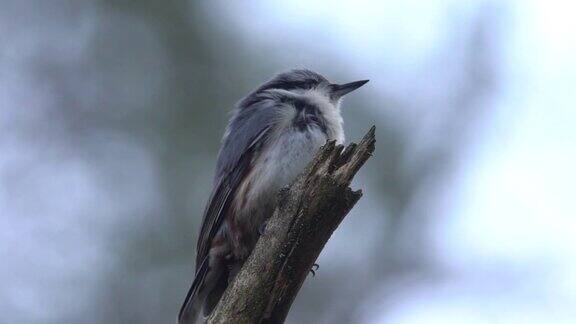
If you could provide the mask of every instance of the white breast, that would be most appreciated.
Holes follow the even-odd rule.
[[[237,195],[246,197],[244,204],[236,204],[236,206],[243,206],[242,210],[238,210],[238,221],[253,227],[259,226],[262,221],[272,213],[276,196],[280,189],[292,183],[311,161],[320,147],[326,143],[327,139],[335,140],[339,145],[345,140],[339,108],[324,97],[315,92],[304,93],[321,111],[326,123],[326,134],[317,127],[308,127],[307,131],[302,131],[291,126],[296,111],[289,109],[284,110],[277,126],[279,131],[272,136],[256,162],[248,177],[239,190]]]
[[[290,184],[305,168],[318,150],[326,141],[326,136],[318,128],[306,132],[290,131],[290,134],[284,134],[276,139],[259,159],[251,173],[249,181],[240,189],[247,198],[243,208],[237,215],[237,220],[251,228],[258,228],[263,221],[272,214],[276,197],[280,189]]]
[[[318,150],[326,141],[326,136],[317,128],[312,128],[307,132],[291,131],[290,134],[285,134],[278,139],[276,144],[272,146],[262,164],[262,168],[259,179],[262,188],[275,188],[279,189],[284,186],[289,185],[299,173],[301,173],[314,156]]]

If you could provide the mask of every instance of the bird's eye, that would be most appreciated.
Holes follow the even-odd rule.
[[[301,88],[306,89],[313,89],[311,88],[315,87],[316,84],[317,83],[311,80],[310,81],[306,81],[302,82],[301,87]]]

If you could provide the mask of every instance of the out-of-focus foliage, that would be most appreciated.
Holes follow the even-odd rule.
[[[0,291],[0,323],[171,323],[191,281],[196,237],[204,204],[211,189],[212,173],[220,139],[231,107],[243,95],[275,73],[286,68],[306,66],[339,81],[370,78],[372,82],[344,103],[347,137],[355,141],[372,123],[378,127],[376,157],[363,169],[356,185],[365,190],[365,197],[339,229],[320,258],[320,273],[306,282],[288,319],[292,323],[352,323],[370,296],[384,287],[386,298],[393,303],[398,282],[427,280],[444,275],[435,265],[429,230],[443,215],[443,195],[465,152],[477,141],[478,128],[491,109],[487,103],[499,86],[499,71],[495,59],[500,31],[500,12],[491,6],[479,6],[465,23],[452,16],[450,32],[420,68],[412,70],[404,89],[394,88],[394,73],[385,67],[361,68],[371,75],[356,75],[361,62],[352,62],[336,50],[275,39],[276,47],[256,46],[261,35],[269,35],[275,26],[261,25],[260,17],[253,17],[254,35],[237,27],[226,7],[193,1],[115,1],[111,0],[61,1],[3,1],[0,5],[0,227],[0,256],[6,263],[0,269],[4,282]]]
[[[96,1],[79,3],[62,1],[38,4],[12,2],[3,13],[4,27],[15,32],[2,34],[9,49],[4,55],[2,66],[13,69],[3,81],[5,87],[14,87],[23,93],[10,93],[4,107],[3,147],[16,151],[3,169],[3,187],[7,192],[9,217],[18,218],[11,234],[23,241],[28,252],[20,254],[8,279],[27,281],[9,284],[3,292],[3,322],[165,323],[172,320],[192,277],[192,262],[198,223],[211,185],[211,174],[220,138],[231,105],[245,93],[289,63],[274,59],[274,53],[254,53],[242,45],[234,31],[217,28],[222,22],[209,19],[205,7],[182,1]],[[394,108],[389,111],[405,109],[406,99],[372,90],[373,100],[354,99],[354,112],[346,112],[347,132],[354,138],[372,124],[378,125],[378,156],[364,172],[375,209],[368,212],[366,207],[352,216],[381,227],[381,235],[364,250],[349,252],[359,254],[357,268],[322,266],[320,277],[305,287],[291,317],[294,322],[309,322],[312,318],[345,323],[358,302],[375,282],[409,271],[426,271],[426,216],[422,193],[442,183],[443,173],[450,169],[451,153],[464,139],[451,135],[470,124],[470,119],[477,114],[474,104],[490,85],[492,69],[484,54],[483,21],[479,19],[473,30],[467,31],[464,42],[446,45],[465,56],[459,68],[473,73],[462,73],[458,86],[453,89],[454,100],[439,121],[437,138],[418,152],[417,132],[397,126],[394,118],[387,119],[374,113],[382,104]],[[347,75],[341,68],[332,68],[346,63],[335,58],[321,64],[327,74]],[[351,227],[341,244],[362,236]],[[411,104],[441,105],[424,97]],[[433,79],[433,71],[423,71],[421,77]],[[23,276],[17,266],[30,265]]]

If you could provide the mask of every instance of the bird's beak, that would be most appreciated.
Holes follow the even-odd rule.
[[[357,89],[367,83],[370,80],[360,80],[362,81],[357,81],[344,84],[331,84],[330,87],[330,92],[331,98],[335,100],[339,99],[345,95]]]

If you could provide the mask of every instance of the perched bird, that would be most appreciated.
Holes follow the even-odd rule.
[[[343,121],[340,111],[340,103],[343,96],[365,84],[368,80],[339,84],[330,83],[325,77],[309,70],[299,69],[279,74],[249,94],[237,104],[224,135],[218,157],[212,193],[205,210],[197,245],[195,278],[182,306],[178,318],[179,324],[200,323],[211,313],[229,283],[251,252],[260,234],[260,228],[273,212],[277,192],[283,187],[291,183],[312,159],[317,150],[328,140],[344,141]]]

